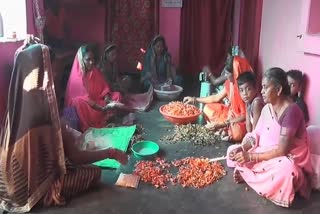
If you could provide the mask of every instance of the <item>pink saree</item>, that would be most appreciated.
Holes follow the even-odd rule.
[[[254,131],[246,135],[244,141],[248,136],[256,138],[256,143],[254,147],[247,152],[251,153],[263,153],[277,148],[279,142],[280,134],[284,133],[293,136],[294,139],[291,145],[288,156],[277,157],[266,161],[256,162],[248,162],[242,165],[227,159],[227,166],[236,168],[240,173],[245,182],[260,195],[270,200],[277,205],[285,207],[289,207],[292,203],[296,192],[299,192],[303,197],[308,198],[311,190],[309,179],[312,172],[312,168],[310,160],[309,142],[304,124],[303,113],[299,110],[297,105],[293,104],[287,109],[286,122],[280,122],[282,117],[278,120],[270,104],[267,104],[263,109],[260,118]],[[227,156],[235,148],[240,145],[233,145],[228,148]]]
[[[90,71],[85,74],[86,75],[82,77],[81,66],[79,62],[78,56],[76,56],[74,62],[68,83],[66,92],[65,105],[68,106],[75,106],[80,122],[81,131],[85,131],[91,127],[97,128],[101,128],[105,126],[108,119],[112,117],[116,112],[112,110],[104,111],[95,110],[89,105],[89,101],[92,101],[98,105],[103,106],[106,104],[104,100],[105,96],[109,96],[112,100],[120,102],[121,96],[119,92],[112,92],[110,87],[107,83],[99,70],[95,67]]]

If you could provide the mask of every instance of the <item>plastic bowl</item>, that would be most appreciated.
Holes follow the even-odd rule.
[[[136,157],[139,159],[144,159],[153,157],[154,155],[158,153],[159,149],[159,145],[156,143],[152,141],[141,141],[139,142],[134,144],[131,149],[135,157]]]
[[[176,125],[183,125],[196,122],[198,118],[201,114],[201,112],[199,109],[199,113],[196,114],[191,116],[173,116],[168,114],[163,111],[163,109],[165,106],[166,105],[162,105],[159,109],[160,112],[166,120]]]
[[[183,90],[183,88],[182,87],[177,85],[173,85],[174,87],[174,89],[169,91],[163,91],[156,88],[154,88],[154,92],[156,93],[157,97],[160,101],[171,101],[175,100],[179,97]]]

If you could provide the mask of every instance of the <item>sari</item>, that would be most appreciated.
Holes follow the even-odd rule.
[[[277,205],[285,207],[289,207],[292,203],[296,192],[299,192],[301,196],[308,198],[311,191],[311,180],[313,172],[310,156],[310,148],[308,136],[306,131],[303,113],[296,104],[291,104],[278,119],[273,109],[271,104],[266,104],[262,111],[256,127],[253,132],[247,134],[244,139],[244,143],[247,137],[253,137],[255,140],[255,145],[247,152],[252,153],[261,153],[270,151],[277,148],[280,140],[280,135],[292,136],[292,142],[290,142],[290,148],[287,156],[276,157],[269,160],[258,162],[248,162],[243,164],[239,164],[228,159],[227,164],[230,168],[235,166],[235,170],[238,170],[245,182],[260,195],[270,200]],[[228,156],[231,151],[240,145],[233,145],[228,148]]]
[[[100,128],[105,127],[109,119],[114,116],[116,112],[113,110],[102,111],[93,109],[89,102],[93,101],[95,103],[101,106],[105,106],[106,104],[105,97],[107,97],[111,100],[120,102],[122,98],[120,92],[113,92],[109,84],[105,80],[101,72],[95,67],[91,70],[85,73],[84,75],[82,74],[84,70],[83,59],[82,53],[80,48],[75,58],[69,79],[66,92],[66,97],[65,102],[66,106],[72,106],[76,108],[76,111],[80,121],[80,128],[82,132],[86,131],[89,127]]]
[[[128,84],[121,84],[121,78],[118,72],[117,65],[117,63],[116,62],[110,63],[107,58],[108,58],[107,54],[111,51],[116,49],[116,45],[112,43],[107,45],[106,46],[104,49],[104,53],[100,60],[99,64],[99,68],[103,75],[105,80],[109,83],[113,90],[122,91],[125,89],[120,86],[124,85],[124,87],[128,86]]]
[[[66,199],[78,193],[86,190],[100,179],[100,168],[81,166],[76,168],[66,163],[62,135],[62,128],[60,122],[56,97],[55,93],[48,46],[42,45],[32,45],[25,49],[21,48],[16,53],[12,75],[9,88],[7,109],[5,119],[0,137],[0,209],[16,213],[21,213],[30,211],[32,207],[38,203],[47,206],[64,204]]]
[[[203,111],[206,117],[209,121],[223,123],[228,119],[235,118],[241,116],[246,116],[246,109],[245,104],[241,98],[238,86],[237,79],[240,74],[247,71],[253,71],[248,61],[244,58],[238,56],[234,56],[233,63],[233,75],[234,79],[233,83],[228,80],[225,81],[224,85],[227,95],[228,100],[229,99],[230,103],[229,105],[225,105],[221,103],[216,103],[206,104]],[[234,123],[236,124],[230,124],[228,131],[230,136],[231,136],[233,141],[241,141],[246,133],[246,127],[245,122]]]

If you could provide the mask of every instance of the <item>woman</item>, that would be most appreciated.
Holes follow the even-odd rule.
[[[244,181],[260,195],[270,200],[277,205],[285,207],[289,207],[292,203],[296,192],[298,192],[304,197],[308,197],[311,189],[309,180],[312,170],[310,159],[309,143],[307,137],[305,125],[304,116],[300,109],[290,98],[290,90],[285,72],[279,68],[271,68],[264,73],[262,84],[262,95],[265,103],[267,103],[263,109],[256,127],[253,132],[246,135],[241,146],[231,146],[228,150],[228,166],[235,166],[234,178],[237,183]]]
[[[123,107],[121,100],[122,98],[120,92],[113,92],[109,84],[104,79],[103,74],[94,66],[94,56],[92,51],[89,46],[81,46],[78,51],[74,61],[67,87],[66,96],[66,106],[75,106],[80,122],[81,131],[86,131],[89,127],[101,128],[106,126],[108,119],[115,115],[115,109]]]
[[[170,84],[175,83],[181,85],[181,81],[176,76],[176,72],[174,67],[171,61],[171,57],[168,51],[164,37],[158,34],[152,41],[147,51],[144,59],[142,75],[141,81],[143,84],[143,88],[148,89],[151,85],[156,88],[157,86],[165,83]]]
[[[116,60],[117,58],[117,48],[115,44],[112,43],[105,46],[103,57],[102,55],[99,65],[99,68],[103,74],[104,77],[107,82],[111,85],[112,89],[116,91],[120,91],[123,94],[127,93],[130,88],[131,82],[130,84],[130,80],[128,76],[122,76],[118,73]]]
[[[5,123],[1,132],[0,140],[0,209],[15,213],[29,212],[36,203],[44,206],[63,205],[71,197],[90,188],[99,181],[101,170],[95,167],[86,165],[107,158],[116,159],[125,165],[128,157],[121,151],[111,149],[94,152],[80,151],[75,145],[75,140],[66,125],[60,124],[52,74],[48,46],[36,44],[21,49],[17,52],[8,95],[8,103]]]
[[[123,102],[129,111],[130,110],[145,111],[150,105],[152,101],[153,97],[153,88],[149,88],[148,92],[137,94],[130,93],[131,83],[132,85],[132,80],[126,75],[122,76],[118,73],[117,66],[117,46],[112,43],[105,46],[103,57],[102,55],[99,65],[99,68],[103,74],[105,79],[111,86],[113,91],[120,91],[123,97]]]
[[[225,70],[228,77],[224,84],[224,89],[217,94],[206,97],[201,98],[191,97],[185,97],[183,101],[186,103],[193,103],[197,102],[206,104],[203,111],[208,121],[207,127],[211,129],[223,129],[227,128],[228,135],[223,138],[224,140],[241,141],[246,133],[246,126],[245,121],[246,111],[245,104],[241,98],[237,82],[238,76],[243,73],[247,71],[252,71],[251,67],[246,59],[236,56],[229,56],[226,62]],[[225,105],[221,103],[224,98],[228,98],[230,102],[230,105]]]

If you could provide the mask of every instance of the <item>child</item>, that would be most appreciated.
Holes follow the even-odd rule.
[[[246,126],[247,132],[251,132],[255,127],[257,123],[261,113],[262,107],[263,109],[264,104],[263,100],[259,93],[258,89],[256,85],[256,77],[254,73],[252,72],[245,72],[241,74],[240,74],[237,80],[239,89],[240,95],[243,101],[245,102],[246,106]]]
[[[291,94],[291,96],[294,102],[300,107],[304,114],[305,122],[307,123],[309,120],[309,115],[307,106],[303,99],[303,86],[304,78],[302,72],[299,70],[289,70],[287,73],[287,77],[290,88]]]

